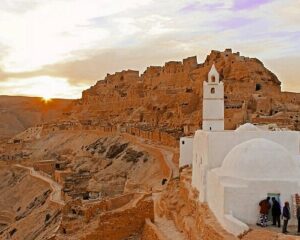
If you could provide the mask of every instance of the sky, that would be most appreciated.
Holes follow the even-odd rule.
[[[300,15],[300,0],[110,0],[0,0],[0,95],[14,95],[37,96],[48,98],[81,98],[81,92],[105,77],[106,73],[112,73],[126,69],[135,69],[143,72],[148,65],[163,65],[166,61],[177,60],[196,55],[199,63],[203,62],[212,49],[219,50],[230,48],[244,56],[256,57],[263,61],[266,67],[276,74],[281,81],[283,91],[300,92]]]

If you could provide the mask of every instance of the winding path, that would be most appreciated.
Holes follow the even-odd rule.
[[[159,145],[150,141],[151,140],[141,138],[141,137],[134,136],[127,134],[123,134],[123,136],[135,144],[138,145],[151,152],[151,150],[159,151],[163,155],[163,159],[167,165],[171,172],[169,178],[175,177],[179,177],[179,171],[178,167],[173,161],[173,159],[175,152],[171,149],[162,145]],[[171,240],[176,239],[185,240],[187,239],[185,235],[177,229],[176,225],[175,225],[174,221],[170,220],[165,217],[160,217],[157,213],[157,205],[161,195],[161,190],[152,193],[154,204],[154,211],[155,219],[154,224],[162,234],[166,240]]]
[[[62,187],[62,186],[56,182],[51,178],[38,172],[31,167],[27,167],[19,164],[15,164],[14,166],[28,170],[31,176],[39,179],[49,184],[52,190],[51,194],[50,195],[50,201],[51,201],[59,205],[64,206],[65,204],[64,199],[63,201],[61,193]]]
[[[170,174],[169,178],[179,176],[179,172],[178,168],[173,161],[174,151],[173,151],[166,147],[162,145],[158,145],[150,140],[135,136],[127,133],[122,133],[123,137],[133,143],[140,146],[146,150],[151,152],[152,151],[156,151],[160,152],[163,156],[163,159],[170,170],[171,174]]]

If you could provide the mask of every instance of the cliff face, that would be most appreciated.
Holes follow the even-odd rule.
[[[207,57],[204,63],[198,65],[196,57],[185,58],[182,62],[168,62],[162,67],[150,65],[141,76],[138,71],[129,70],[116,73],[112,75],[108,74],[105,79],[99,81],[89,89],[82,93],[82,99],[78,101],[73,110],[80,119],[88,119],[98,125],[113,124],[127,124],[149,129],[158,128],[168,131],[191,133],[202,125],[202,86],[213,63],[215,64],[220,74],[225,87],[225,129],[233,129],[240,124],[248,121],[256,123],[273,123],[293,129],[299,129],[300,94],[281,92],[280,82],[274,74],[264,67],[263,63],[254,58],[243,57],[227,48],[224,52],[212,51]]]

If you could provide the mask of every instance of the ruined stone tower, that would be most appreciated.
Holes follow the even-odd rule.
[[[220,82],[220,77],[218,72],[214,64],[213,64],[211,69],[208,75],[208,81],[203,81],[203,120],[202,129],[208,131],[220,131],[224,130],[224,87],[223,82]]]

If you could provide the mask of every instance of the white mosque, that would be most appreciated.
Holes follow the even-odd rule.
[[[206,202],[221,224],[229,232],[238,235],[248,230],[250,225],[256,224],[258,217],[258,203],[267,196],[274,197],[280,200],[281,204],[288,200],[292,204],[292,196],[300,192],[300,155],[299,151],[300,141],[300,134],[296,131],[271,131],[263,130],[249,123],[243,125],[233,131],[224,131],[224,86],[214,65],[208,75],[208,81],[203,83],[203,129],[196,131],[194,137],[185,137],[180,139],[180,167],[192,164],[192,186],[199,191],[199,202]]]

